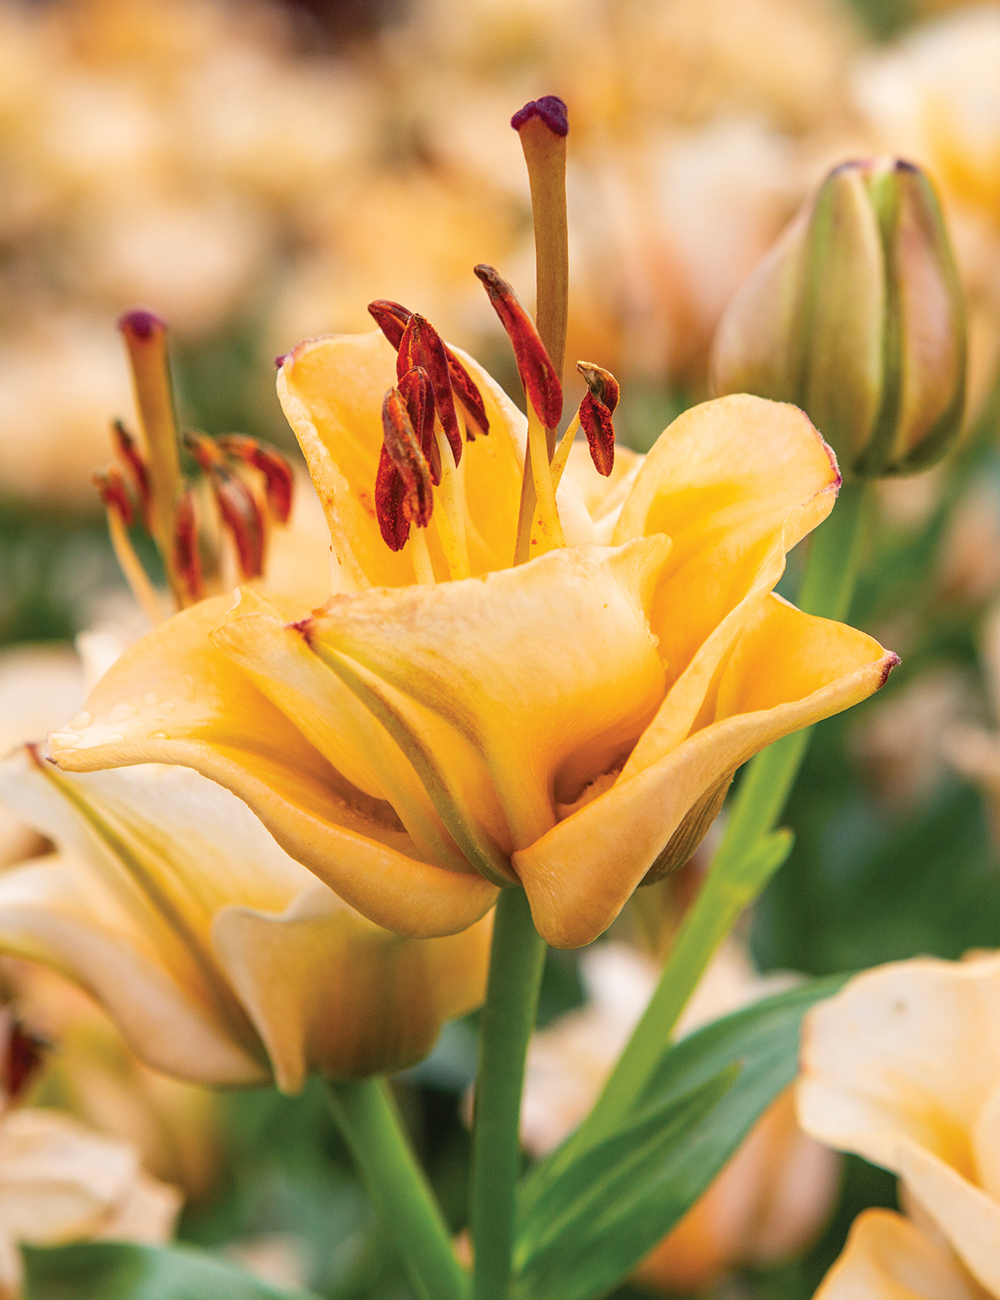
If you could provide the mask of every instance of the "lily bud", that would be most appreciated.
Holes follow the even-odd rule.
[[[960,429],[965,399],[966,347],[964,303],[946,227],[930,179],[914,165],[895,159],[852,161],[835,168],[732,300],[716,333],[711,376],[717,394],[743,392],[791,402],[803,408],[836,452],[846,475],[864,477],[913,473],[936,462],[948,451]]]

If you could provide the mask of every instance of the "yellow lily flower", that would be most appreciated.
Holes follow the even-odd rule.
[[[444,468],[386,544],[380,409],[398,374],[393,348],[380,333],[309,340],[283,359],[277,387],[326,512],[335,558],[335,594],[319,611],[244,589],[231,609],[225,600],[204,601],[161,626],[121,657],[68,729],[49,737],[49,755],[63,770],[80,772],[145,762],[184,764],[227,786],[250,805],[282,846],[370,920],[403,934],[427,936],[459,932],[489,910],[500,885],[524,884],[538,931],[556,947],[584,945],[605,929],[637,886],[687,858],[717,811],[735,768],[773,740],[858,702],[881,686],[896,657],[850,627],[805,615],[773,594],[787,551],[830,512],[840,480],[834,458],[805,416],[793,407],[740,395],[705,403],[678,417],[648,454],[584,493],[563,473],[548,531],[537,516],[529,562],[513,568],[527,421],[487,374],[465,354],[452,351],[483,404],[455,384],[459,420],[475,441],[457,442],[460,466],[436,421]],[[407,474],[416,474],[422,456],[398,450]]]
[[[803,1032],[802,1075],[797,1089],[801,1127],[826,1145],[855,1153],[898,1174],[908,1202],[990,1296],[1000,1298],[1000,1021],[997,1010],[1000,987],[1000,955],[993,953],[956,963],[924,958],[894,963],[862,974],[808,1015]],[[919,1294],[964,1294],[958,1286]],[[902,1239],[906,1232],[897,1225],[893,1230]]]
[[[273,1080],[286,1092],[300,1091],[310,1069],[335,1078],[360,1078],[409,1066],[429,1052],[444,1020],[471,1010],[484,996],[490,927],[488,919],[457,936],[424,941],[402,938],[364,919],[281,850],[243,803],[220,786],[187,769],[147,767],[77,776],[60,773],[26,746],[0,765],[0,797],[59,847],[57,851],[0,875],[0,949],[50,966],[87,989],[111,1014],[131,1048],[151,1066],[192,1082],[243,1086]]]

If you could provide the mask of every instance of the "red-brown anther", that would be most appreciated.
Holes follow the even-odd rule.
[[[126,526],[131,526],[135,519],[135,512],[121,472],[117,465],[111,464],[106,467],[93,472],[91,480],[96,488],[106,509],[116,511]]]
[[[263,574],[266,545],[266,523],[257,498],[240,476],[223,467],[212,474],[212,485],[223,523],[232,536],[235,545],[240,573],[243,581],[259,577]]]
[[[444,344],[453,396],[461,402],[470,418],[484,435],[489,433],[489,422],[480,392],[463,364],[451,349]],[[405,329],[413,314],[408,308],[390,300],[376,300],[368,305],[368,310],[392,346],[398,351]],[[466,439],[473,442],[476,433],[467,424]]]
[[[486,288],[493,306],[511,341],[519,374],[527,396],[544,427],[548,429],[557,429],[562,414],[563,396],[561,383],[534,324],[519,302],[511,285],[492,267],[480,263],[473,270]]]
[[[193,602],[203,598],[204,590],[194,498],[192,491],[188,488],[179,499],[175,514],[174,560],[177,571],[184,583],[189,599]]]
[[[8,1009],[7,1014],[9,1018],[0,1072],[0,1087],[8,1104],[17,1101],[37,1073],[42,1063],[45,1051],[49,1045],[46,1040],[29,1031]]]
[[[579,409],[580,424],[585,432],[592,460],[599,473],[604,476],[610,476],[614,463],[615,433],[609,409],[593,397],[589,391],[584,397]]]
[[[392,388],[386,394],[382,408],[384,442],[376,484],[376,511],[382,535],[390,549],[400,550],[408,537],[410,524],[425,528],[430,520],[433,507],[433,493],[429,466],[420,446],[408,413],[406,400],[398,388]]]
[[[432,483],[437,487],[441,481],[441,463],[440,452],[434,430],[435,412],[433,389],[427,372],[421,367],[414,367],[399,378],[398,387],[405,401],[412,426],[429,468]]]
[[[454,395],[462,404],[469,418],[466,423],[466,439],[473,442],[475,434],[471,426],[473,422],[484,436],[489,433],[489,422],[481,394],[462,362],[446,347],[451,382]]]
[[[577,369],[586,381],[589,390],[580,405],[579,414],[580,424],[586,435],[591,456],[596,469],[604,476],[609,476],[613,470],[615,451],[615,434],[612,417],[620,396],[620,386],[612,374],[601,367],[585,362],[577,362]]]
[[[404,513],[403,500],[406,491],[404,482],[383,444],[381,451],[375,486],[375,501],[376,515],[382,537],[388,547],[394,552],[401,551],[409,537],[410,523]]]
[[[435,408],[457,466],[461,458],[463,443],[452,391],[448,358],[443,341],[437,331],[423,316],[413,312],[404,330],[397,353],[397,379],[414,367],[421,367],[428,373],[433,391]]]
[[[591,394],[613,414],[620,399],[620,386],[614,376],[605,369],[592,363],[580,361],[576,367],[578,372],[584,379]]]
[[[224,435],[216,439],[217,446],[228,455],[236,458],[258,470],[264,477],[267,503],[270,514],[277,522],[283,524],[287,522],[291,511],[294,482],[292,468],[283,456],[267,444],[244,435]]]
[[[117,455],[129,472],[133,486],[140,500],[144,522],[149,526],[151,493],[147,464],[138,449],[134,438],[121,421],[117,420],[112,425],[112,442]]]
[[[391,345],[398,350],[403,333],[412,313],[400,304],[389,300],[376,300],[368,304],[368,310]]]
[[[236,550],[240,573],[243,580],[259,577],[263,571],[266,542],[266,523],[257,497],[240,475],[232,471],[227,465],[221,442],[202,435],[187,433],[183,439],[210,481],[223,523],[232,537]]]

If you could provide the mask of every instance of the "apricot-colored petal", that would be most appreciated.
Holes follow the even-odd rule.
[[[130,648],[101,679],[73,729],[49,736],[49,753],[63,770],[81,772],[153,762],[190,767],[231,790],[253,810],[282,847],[373,920],[399,932],[423,935],[462,931],[486,912],[496,891],[473,873],[460,874],[422,861],[390,808],[350,785],[233,661],[214,647],[207,635],[228,609],[228,599],[208,600],[174,617]]]
[[[598,540],[601,545],[610,543],[614,529],[618,522],[622,507],[630,492],[646,457],[620,445],[616,445],[614,466],[610,475],[606,477],[598,473],[592,461],[586,441],[578,438],[569,450],[563,480],[573,482],[599,534]]]
[[[806,416],[793,406],[741,394],[706,402],[683,413],[664,431],[644,461],[620,514],[613,541],[659,532],[669,535],[675,545],[652,609],[651,624],[660,641],[671,683],[681,674],[713,630],[740,604],[778,543],[788,550],[826,516],[833,506],[840,478],[833,455]]]
[[[284,601],[269,601],[244,588],[236,602],[210,634],[213,643],[245,671],[264,696],[279,708],[330,763],[363,793],[390,805],[411,836],[420,856],[459,871],[470,869],[444,827],[414,769],[391,736],[335,674],[312,653],[299,631],[289,621],[306,613]],[[384,819],[390,810],[379,810]]]
[[[302,343],[287,355],[278,376],[278,392],[285,414],[297,436],[327,516],[335,552],[345,570],[345,590],[358,589],[370,585],[400,586],[415,581],[409,548],[393,554],[382,540],[375,517],[374,490],[382,440],[381,407],[386,391],[396,384],[395,353],[379,329],[369,334],[326,336]],[[469,510],[470,558],[475,573],[509,565],[513,554],[520,487],[524,418],[490,377],[472,359],[455,349],[481,392],[491,432],[466,445],[460,466]]]
[[[1000,1160],[996,1150],[1000,1044],[1000,958],[992,957],[957,963],[922,958],[896,963],[866,973],[851,981],[842,992],[810,1013],[803,1034],[803,1076],[799,1086],[799,1110],[802,1127],[827,1144],[855,1152],[900,1174],[910,1192],[942,1231],[967,1267],[992,1294],[1000,1294]]]
[[[630,778],[622,777],[534,843],[513,856],[513,864],[527,891],[538,931],[555,947],[572,947],[590,942],[610,924],[688,814],[743,762],[776,739],[853,705],[878,690],[896,659],[871,638],[844,625],[808,616],[771,594],[755,612],[720,677],[706,724]]]
[[[286,1092],[300,1091],[311,1066],[331,1077],[356,1078],[399,1070],[415,1063],[431,1051],[444,1019],[473,1009],[484,997],[491,928],[489,917],[459,935],[433,939],[407,939],[372,924],[317,883],[279,916],[243,907],[226,908],[216,919],[213,931],[215,947],[270,1054],[278,1085]]]
[[[893,1211],[869,1208],[855,1220],[842,1253],[826,1275],[813,1300],[989,1300],[987,1293],[982,1290],[944,1247],[924,1236],[913,1223]]]
[[[266,1082],[267,1069],[234,1041],[229,1027],[205,998],[198,996],[192,981],[182,982],[169,970],[145,933],[80,861],[55,855],[0,875],[0,950],[51,966],[90,991],[106,1007],[134,1051],[155,1068],[197,1082],[216,1084],[246,1084]]]
[[[647,619],[648,602],[670,544],[661,537],[638,540],[618,548],[581,547],[554,551],[520,567],[462,582],[337,596],[311,620],[306,635],[315,652],[384,715],[389,712],[442,817],[457,842],[472,837],[475,849],[488,855],[490,841],[502,853],[530,844],[554,824],[554,800],[569,801],[631,746],[661,700],[663,672]],[[492,801],[497,801],[504,824],[498,825]]]

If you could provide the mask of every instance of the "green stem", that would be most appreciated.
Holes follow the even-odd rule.
[[[481,1018],[472,1157],[470,1215],[475,1257],[473,1292],[475,1300],[505,1300],[509,1293],[515,1220],[516,1186],[521,1166],[519,1122],[525,1060],[534,1023],[546,947],[534,928],[524,889],[513,887],[502,890],[496,907],[486,1003]]]
[[[811,728],[784,737],[751,759],[732,804],[724,836],[701,890],[681,926],[654,996],[608,1081],[587,1123],[587,1140],[598,1137],[603,1128],[637,1101],[693,990],[718,947],[742,912],[757,896],[791,849],[790,835],[769,834],[782,813],[809,743]],[[874,503],[874,484],[869,481],[844,485],[833,513],[815,533],[798,601],[805,612],[837,620],[847,618]]]
[[[428,1182],[413,1153],[385,1079],[375,1078],[366,1081],[326,1082],[330,1107],[353,1157],[370,1198],[386,1232],[396,1248],[420,1300],[468,1300],[469,1277],[459,1263],[452,1246],[450,1234]]]

